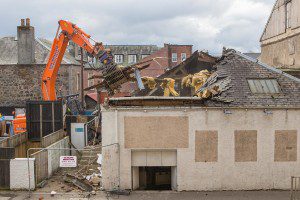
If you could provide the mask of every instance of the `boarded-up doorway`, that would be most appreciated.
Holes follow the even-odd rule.
[[[139,167],[139,185],[138,189],[143,190],[171,190],[171,167]]]

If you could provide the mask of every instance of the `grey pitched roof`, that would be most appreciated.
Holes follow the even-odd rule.
[[[260,57],[261,53],[255,53],[249,52],[251,53],[242,53],[245,55],[250,57],[254,59],[258,59]]]
[[[18,60],[18,52],[17,41],[16,37],[2,37],[4,38],[0,38],[0,65],[13,65],[17,64]],[[40,38],[36,38],[35,45],[35,64],[46,64],[48,60],[49,52],[50,52],[52,43],[48,40]],[[68,64],[79,65],[80,63],[66,51],[66,52],[63,59],[62,64]]]
[[[300,79],[296,78],[277,69],[269,66],[238,52],[231,50],[227,50],[217,64],[217,71],[209,78],[204,86],[199,90],[203,90],[212,87],[217,84],[222,92],[205,101],[204,102],[205,105],[210,106],[255,107],[300,107]],[[248,83],[248,79],[276,79],[279,85],[281,92],[277,94],[253,94]]]

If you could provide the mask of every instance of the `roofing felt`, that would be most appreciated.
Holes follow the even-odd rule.
[[[2,37],[4,38],[0,38],[0,65],[14,65],[18,63],[18,48],[17,41],[16,37]],[[46,64],[48,60],[49,52],[50,52],[52,43],[48,40],[40,38],[36,38],[35,41],[35,64]],[[63,59],[62,64],[70,64],[79,65],[80,63],[76,61],[74,57],[67,52],[66,52]]]

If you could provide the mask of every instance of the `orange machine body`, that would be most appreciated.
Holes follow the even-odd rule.
[[[59,68],[65,52],[69,41],[72,40],[76,44],[81,47],[85,50],[91,55],[96,57],[102,52],[107,54],[102,43],[95,43],[94,45],[90,43],[91,36],[86,33],[74,24],[70,22],[63,20],[59,20],[59,27],[56,35],[53,42],[48,62],[44,71],[42,78],[42,91],[43,99],[53,101],[57,99],[56,94],[55,85]],[[59,33],[60,28],[61,32]]]
[[[26,118],[25,114],[21,114],[23,115],[17,115],[13,121],[13,126],[14,134],[18,134],[21,133],[26,132]]]

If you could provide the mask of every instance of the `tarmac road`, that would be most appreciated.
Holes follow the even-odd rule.
[[[72,194],[56,195],[52,197],[48,194],[43,194],[33,193],[30,199],[37,199],[41,198],[45,200],[48,199],[52,200],[61,199],[80,200],[97,199],[101,200],[102,199],[106,200],[108,199],[115,200],[113,199],[126,200],[150,200],[154,199],[161,200],[192,200],[196,199],[205,200],[290,200],[290,191],[226,191],[204,192],[189,192],[157,191],[135,191],[130,194],[130,196],[109,196],[104,192],[99,192],[95,195],[89,197],[85,197],[81,194],[72,193]],[[28,192],[22,191],[24,192],[0,191],[0,200],[19,200],[28,199]]]

